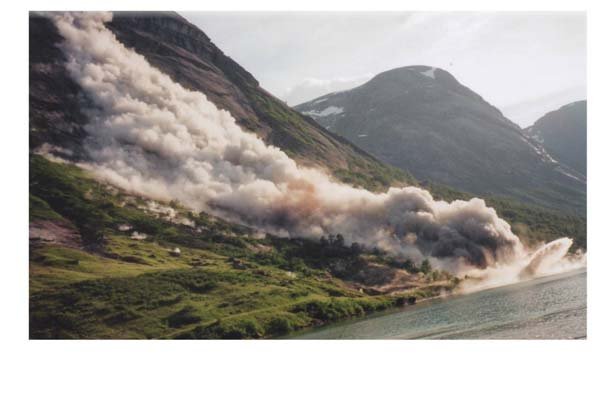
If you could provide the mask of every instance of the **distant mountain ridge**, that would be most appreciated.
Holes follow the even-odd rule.
[[[328,94],[296,106],[297,110],[311,117],[331,131],[346,138],[380,160],[411,172],[419,179],[446,184],[478,195],[500,195],[515,198],[544,207],[583,213],[585,202],[585,179],[558,166],[548,154],[524,134],[520,127],[502,115],[500,111],[444,70],[422,65],[397,68],[379,74],[366,83],[350,90]]]
[[[586,155],[587,145],[587,100],[582,100],[565,105],[556,110],[546,114],[538,120],[531,126],[525,129],[524,132],[532,141],[539,144],[555,159],[562,164],[567,166],[576,171],[586,178],[587,164],[587,159]]]

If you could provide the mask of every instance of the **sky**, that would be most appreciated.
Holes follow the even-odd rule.
[[[379,13],[245,12],[182,12],[183,16],[203,30],[217,46],[255,76],[263,87],[292,106],[328,93],[361,85],[378,73],[394,68],[411,65],[425,65],[442,68],[453,74],[459,81],[479,94],[517,124],[526,127],[546,113],[574,101],[586,99],[586,14],[582,12],[473,13],[459,12],[428,13],[424,12]]]

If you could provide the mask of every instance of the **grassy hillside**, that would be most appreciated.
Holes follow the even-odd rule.
[[[412,266],[380,254],[340,244],[335,246],[313,241],[283,239],[261,235],[247,228],[231,224],[207,215],[190,213],[175,203],[155,205],[157,210],[146,208],[149,201],[129,195],[97,182],[76,166],[51,162],[38,155],[31,155],[30,161],[30,337],[35,338],[243,338],[276,337],[306,327],[355,316],[404,304],[406,298],[432,296],[457,284],[449,275],[438,272],[422,273]],[[384,284],[398,276],[404,277],[408,284],[400,291],[393,294],[383,294],[374,290],[375,284]],[[173,212],[173,216],[158,212],[160,207]]]

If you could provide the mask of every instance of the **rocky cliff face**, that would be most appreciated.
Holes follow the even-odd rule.
[[[82,155],[81,143],[86,134],[83,127],[88,121],[82,109],[88,103],[80,88],[69,76],[65,66],[66,59],[58,46],[62,39],[52,22],[47,18],[31,13],[29,27],[29,73],[30,87],[29,96],[30,144],[32,148],[37,148],[46,143],[59,147],[75,155]]]
[[[301,164],[324,168],[341,180],[373,189],[384,188],[391,184],[403,184],[415,181],[411,176],[381,163],[346,140],[329,132],[314,121],[290,108],[260,87],[258,81],[247,71],[217,48],[203,32],[176,13],[170,12],[135,13],[119,11],[108,25],[122,43],[144,56],[153,65],[187,88],[203,92],[217,106],[230,112],[241,127],[259,135],[268,143],[278,146]],[[86,110],[89,104],[77,85],[71,80],[64,67],[65,59],[60,49],[61,38],[50,20],[33,12],[30,16],[30,138],[31,148],[35,149],[46,143],[59,147],[76,156],[87,154],[81,148],[82,138],[87,137],[83,126],[87,123]]]
[[[560,163],[576,171],[582,176],[586,176],[587,165],[586,161],[587,139],[587,101],[577,101],[564,106],[555,111],[548,113],[537,121],[531,126],[525,129],[524,132],[534,143],[538,143],[555,159]]]
[[[447,184],[476,194],[508,196],[547,207],[584,212],[584,180],[572,174],[566,174],[545,151],[527,139],[519,127],[503,116],[501,112],[467,87],[462,85],[449,73],[441,69],[424,66],[410,66],[381,73],[365,84],[351,90],[329,94],[294,107],[337,134],[343,136],[384,162],[409,170],[419,179]]]

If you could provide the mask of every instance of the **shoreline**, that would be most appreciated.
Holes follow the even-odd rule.
[[[522,285],[526,286],[535,282],[541,283],[559,280],[575,275],[580,274],[587,271],[587,266],[564,272],[542,276],[509,284],[486,288],[481,290],[465,293],[451,293],[443,295],[439,295],[418,299],[415,304],[392,307],[382,311],[373,312],[363,316],[349,318],[327,324],[308,327],[294,332],[288,335],[276,337],[270,337],[266,339],[298,339],[302,336],[318,331],[348,325],[362,321],[369,320],[409,311],[419,308],[429,306],[433,303],[443,301],[464,297],[470,295],[481,294],[493,290],[497,290]],[[584,339],[587,339],[585,334]]]

